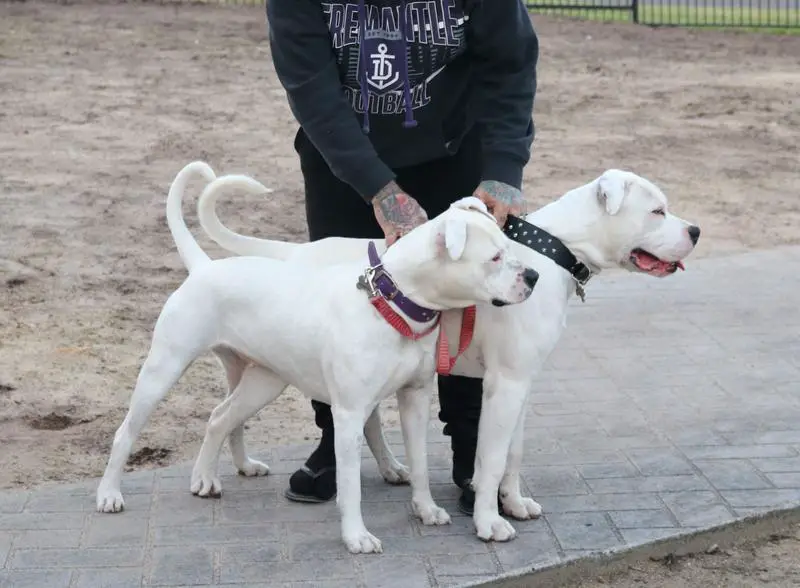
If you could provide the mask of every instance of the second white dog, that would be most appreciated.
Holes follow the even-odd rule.
[[[478,306],[475,330],[471,345],[453,367],[452,374],[484,379],[484,394],[473,483],[476,493],[474,521],[478,536],[485,540],[507,541],[515,536],[515,529],[497,510],[498,489],[504,513],[518,519],[530,519],[541,514],[540,504],[521,494],[519,479],[522,458],[525,406],[536,376],[556,345],[566,325],[567,303],[574,292],[582,293],[588,279],[606,269],[619,268],[658,277],[670,276],[682,266],[681,260],[693,251],[701,229],[670,213],[665,194],[651,182],[631,172],[613,169],[565,194],[556,201],[520,219],[511,219],[504,229],[513,241],[513,254],[541,274],[534,293],[526,303],[503,309],[487,305]],[[300,244],[253,238],[230,231],[219,221],[213,205],[225,186],[218,184],[205,191],[198,204],[199,221],[211,238],[224,248],[241,255],[257,255],[317,266],[357,259],[365,246],[365,240],[335,238]],[[459,327],[458,314],[448,313],[442,320],[450,341],[456,340]],[[242,433],[240,429],[231,439],[232,450],[245,456]],[[381,448],[375,455],[383,462],[388,448],[381,447],[381,437],[376,433],[369,446]],[[254,184],[241,184],[237,187],[253,191]]]

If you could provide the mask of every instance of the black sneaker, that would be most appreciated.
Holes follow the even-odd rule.
[[[284,494],[286,498],[294,502],[305,503],[321,503],[328,502],[336,496],[336,466],[324,467],[315,472],[304,465],[291,476],[289,485]]]

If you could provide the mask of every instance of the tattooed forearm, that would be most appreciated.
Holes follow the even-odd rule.
[[[494,180],[488,180],[480,183],[478,189],[485,192],[496,201],[501,202],[509,206],[518,205],[523,201],[523,197],[521,191],[510,185]]]
[[[395,182],[390,182],[372,199],[380,225],[391,225],[398,233],[403,234],[426,221],[428,217],[415,200],[404,192]]]

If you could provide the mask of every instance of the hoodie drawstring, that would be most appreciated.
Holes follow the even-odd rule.
[[[406,0],[402,0],[400,8],[399,19],[400,31],[402,42],[402,59],[400,59],[401,75],[403,79],[403,93],[405,112],[403,128],[415,128],[418,123],[414,117],[409,76],[408,75],[408,49],[407,45],[408,25],[406,18]],[[365,0],[359,0],[358,5],[359,35],[359,55],[361,64],[359,82],[364,110],[362,129],[367,135],[370,131],[369,114],[369,92],[367,80],[367,52],[365,40],[367,22]]]

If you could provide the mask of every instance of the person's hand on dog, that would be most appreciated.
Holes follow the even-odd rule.
[[[525,214],[526,210],[526,202],[520,190],[510,185],[497,181],[492,180],[481,182],[473,195],[480,199],[486,205],[490,212],[496,219],[500,227],[504,227],[508,215],[520,216]]]
[[[428,220],[427,214],[415,199],[406,193],[394,182],[390,182],[373,198],[372,203],[376,218],[385,235],[387,247],[391,246],[401,237]]]

